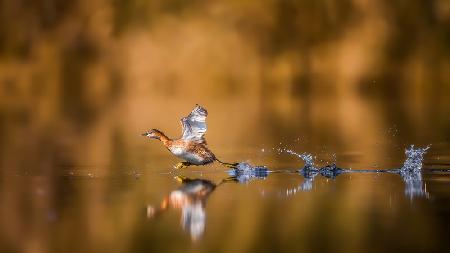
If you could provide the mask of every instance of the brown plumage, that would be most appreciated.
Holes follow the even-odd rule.
[[[145,136],[151,138],[160,140],[167,149],[176,156],[185,160],[187,162],[183,162],[176,165],[176,168],[183,168],[192,165],[205,165],[217,161],[226,166],[230,167],[234,167],[238,164],[225,163],[218,160],[215,156],[208,148],[204,136],[207,130],[206,123],[207,111],[201,106],[197,105],[189,115],[181,119],[183,131],[182,132],[182,137],[174,140],[169,138],[162,132],[156,129],[153,129],[143,134]]]

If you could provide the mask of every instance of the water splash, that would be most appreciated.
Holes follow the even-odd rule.
[[[289,149],[278,149],[278,151],[294,155],[300,158],[305,162],[305,167],[297,171],[304,177],[303,183],[297,187],[286,191],[286,195],[292,195],[300,191],[308,191],[312,190],[315,177],[318,175],[328,178],[334,179],[338,176],[344,173],[374,173],[385,172],[398,173],[402,178],[405,183],[405,195],[412,199],[416,197],[424,196],[429,197],[423,184],[421,171],[422,169],[423,158],[427,151],[430,147],[428,146],[424,148],[415,148],[413,144],[407,149],[405,150],[406,158],[401,168],[393,170],[356,170],[342,169],[333,164],[319,168],[315,167],[314,162],[315,157],[308,153],[303,153],[299,154]]]
[[[237,167],[229,171],[228,172],[229,175],[234,178],[240,183],[246,183],[252,180],[257,179],[264,179],[268,176],[269,172],[269,170],[264,166],[253,166],[247,163],[243,162],[242,162],[237,165]]]
[[[405,154],[407,157],[401,169],[399,170],[402,172],[406,172],[415,173],[420,172],[422,168],[423,158],[423,157],[426,152],[430,147],[431,146],[428,146],[424,148],[414,148],[414,145],[411,145],[410,148],[405,150]]]
[[[288,149],[281,148],[277,151],[286,153],[297,156],[298,157],[304,161],[304,167],[298,171],[304,178],[304,180],[302,184],[295,188],[286,190],[286,195],[288,196],[293,195],[300,191],[311,191],[313,187],[314,178],[319,174],[319,169],[316,168],[314,162],[315,158],[312,154],[304,152],[305,153],[298,153],[289,149]]]
[[[312,169],[316,169],[317,171],[317,168],[315,168],[314,161],[315,157],[312,154],[308,153],[305,152],[300,154],[288,149],[281,148],[277,150],[281,153],[282,152],[294,155],[300,158],[304,161],[305,165],[305,168]]]
[[[421,197],[423,196],[428,197],[429,194],[427,193],[422,180],[422,169],[423,157],[426,153],[430,146],[423,148],[414,148],[414,144],[409,147],[411,148],[404,150],[407,157],[403,165],[399,170],[399,173],[405,183],[405,195],[409,197],[411,200],[416,197]]]
[[[333,165],[328,165],[323,167],[319,169],[320,174],[325,177],[328,178],[334,179],[341,174],[346,172],[347,170],[337,167],[336,164],[331,164]]]
[[[423,158],[430,146],[423,148],[416,148],[412,145],[405,150],[406,158],[401,168],[397,169],[357,170],[338,168],[335,163],[321,167],[316,167],[315,162],[316,157],[308,153],[298,153],[289,149],[283,148],[276,149],[280,153],[287,153],[296,156],[304,161],[304,167],[296,171],[304,177],[304,181],[296,187],[285,190],[284,195],[290,196],[295,194],[300,191],[311,191],[313,188],[315,177],[319,175],[327,178],[334,179],[338,176],[345,173],[394,173],[400,175],[405,183],[405,195],[411,199],[422,196],[428,197],[429,194],[427,193],[422,180],[422,176],[421,172],[422,168]],[[264,178],[268,176],[267,169],[264,167],[253,167],[246,163],[240,163],[236,170],[231,171],[238,181],[242,183],[257,178]],[[262,168],[265,169],[264,174],[259,174],[258,168]],[[332,159],[336,160],[335,154]]]

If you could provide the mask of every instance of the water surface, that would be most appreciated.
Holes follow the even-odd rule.
[[[409,149],[396,168],[341,168],[337,165],[320,166],[314,164],[312,155],[300,154],[297,158],[295,151],[273,150],[278,159],[295,159],[291,166],[276,167],[276,163],[254,167],[258,160],[263,160],[264,154],[249,154],[253,162],[239,164],[237,171],[215,165],[204,167],[193,167],[178,172],[171,167],[174,160],[169,156],[163,159],[169,165],[157,167],[147,163],[127,166],[97,166],[93,165],[61,166],[58,175],[44,176],[26,172],[11,172],[3,183],[3,187],[9,184],[27,183],[28,187],[20,192],[9,192],[7,188],[3,188],[3,200],[14,209],[2,209],[9,218],[4,224],[11,229],[2,232],[5,239],[17,230],[32,249],[45,247],[46,251],[63,252],[144,252],[153,251],[176,252],[180,251],[263,252],[320,251],[337,252],[383,251],[394,252],[442,252],[450,247],[446,239],[449,232],[450,190],[450,166],[427,159],[434,149]],[[14,241],[4,240],[2,244],[5,250],[14,249]],[[424,152],[424,163],[422,169],[422,156]]]

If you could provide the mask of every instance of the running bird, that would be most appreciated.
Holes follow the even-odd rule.
[[[156,129],[151,130],[142,134],[144,136],[154,139],[160,140],[163,144],[171,153],[186,161],[178,163],[175,167],[177,169],[185,168],[191,165],[204,165],[212,163],[216,161],[230,168],[235,168],[238,163],[227,163],[219,161],[216,157],[208,148],[204,136],[207,129],[206,123],[207,111],[202,107],[197,105],[188,116],[181,119],[182,129],[182,137],[178,139],[171,139],[162,132]]]

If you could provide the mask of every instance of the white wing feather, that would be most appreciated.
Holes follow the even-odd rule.
[[[204,136],[206,132],[207,128],[206,123],[207,111],[201,106],[197,105],[188,116],[181,119],[182,127],[183,127],[182,132],[182,138],[186,140],[197,141],[195,142],[204,143],[205,141]]]

